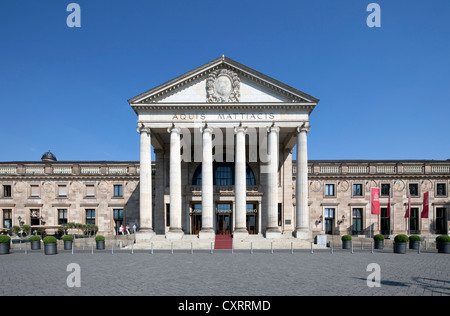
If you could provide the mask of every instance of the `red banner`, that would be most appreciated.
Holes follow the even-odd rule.
[[[408,203],[407,212],[405,214],[405,218],[409,218],[410,217],[411,207],[411,194],[409,191],[409,199]]]
[[[428,218],[429,216],[429,192],[425,192],[424,194],[423,203],[423,209],[421,214],[421,218]]]
[[[379,192],[379,188],[371,188],[371,214],[379,215],[380,213],[380,207]]]

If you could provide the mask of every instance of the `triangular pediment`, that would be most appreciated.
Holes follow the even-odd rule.
[[[244,103],[242,104],[255,103],[303,103],[316,104],[319,100],[301,91],[284,84],[274,79],[236,62],[229,58],[223,56],[161,85],[139,95],[129,100],[130,105],[135,106],[143,105],[172,104]]]

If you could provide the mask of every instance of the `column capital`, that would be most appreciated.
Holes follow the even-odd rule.
[[[301,126],[297,127],[297,133],[305,132],[308,133],[310,132],[311,127],[310,127],[308,122],[304,122]]]
[[[280,130],[280,127],[279,126],[275,126],[273,123],[273,125],[267,128],[267,131],[268,133],[275,132],[278,134]]]
[[[214,129],[214,128],[209,126],[206,124],[205,126],[200,128],[200,131],[203,133],[208,133],[212,134]]]
[[[247,127],[242,126],[242,121],[239,126],[235,127],[234,130],[235,133],[239,133],[244,132],[242,133],[247,133]]]
[[[168,131],[166,132],[171,133],[176,133],[180,134],[181,133],[181,129],[180,127],[176,127],[174,124],[166,130]]]
[[[139,134],[146,133],[149,135],[151,135],[151,131],[150,127],[147,127],[143,124],[139,124],[137,128],[137,131]]]

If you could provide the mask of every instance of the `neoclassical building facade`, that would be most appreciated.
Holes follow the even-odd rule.
[[[320,100],[223,56],[127,101],[137,116],[137,135],[140,139],[140,160],[127,162],[113,161],[59,161],[50,153],[45,153],[40,162],[0,162],[0,204],[1,228],[9,230],[14,226],[28,225],[53,232],[68,222],[98,225],[100,235],[115,235],[121,225],[137,225],[140,231],[136,236],[139,242],[151,240],[157,234],[172,240],[179,240],[190,234],[207,241],[218,235],[231,235],[242,240],[252,236],[268,239],[296,238],[310,241],[314,236],[323,234],[338,235],[349,234],[358,236],[379,233],[392,236],[399,233],[434,234],[448,234],[450,169],[450,161],[330,160],[318,161],[308,160],[307,137],[310,127],[310,115]],[[373,186],[380,189],[381,215],[372,215],[370,211],[370,190]],[[429,192],[430,200],[429,220],[421,218],[424,192]],[[411,191],[411,217],[405,217]]]

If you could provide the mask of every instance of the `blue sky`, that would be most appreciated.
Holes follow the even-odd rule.
[[[308,135],[309,159],[450,159],[450,78],[450,0],[388,0],[380,1],[349,0],[285,1],[216,0],[164,1],[136,0],[71,0],[1,0],[0,5],[0,161],[36,161],[50,148],[60,160],[139,160],[139,137],[136,131],[136,115],[127,103],[128,99],[223,55],[321,99],[311,116],[311,131]],[[373,1],[381,6],[381,28],[368,28],[366,6]],[[81,6],[81,28],[68,28],[66,7],[72,1]]]

